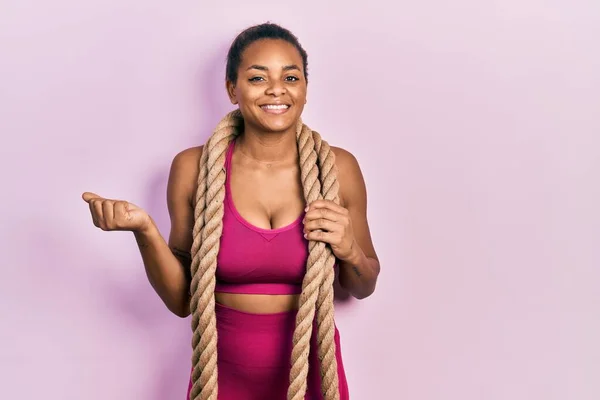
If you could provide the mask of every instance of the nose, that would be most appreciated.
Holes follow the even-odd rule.
[[[282,82],[276,79],[275,80],[271,80],[269,85],[266,91],[266,94],[275,96],[277,97],[285,94],[286,93],[286,89]]]

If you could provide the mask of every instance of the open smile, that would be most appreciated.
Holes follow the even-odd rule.
[[[287,104],[267,104],[260,106],[263,111],[270,114],[282,114],[288,111],[291,106]]]

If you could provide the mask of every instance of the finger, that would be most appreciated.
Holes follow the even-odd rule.
[[[92,200],[98,199],[102,199],[102,197],[92,192],[84,192],[82,195],[82,199],[88,203]]]
[[[347,216],[329,208],[319,208],[311,210],[305,214],[305,221],[308,221],[322,219],[327,219],[333,222],[343,222]]]
[[[92,219],[93,223],[96,227],[100,228],[100,226],[97,218],[95,214],[96,214],[94,210],[92,205],[90,203],[90,212]]]
[[[124,224],[126,222],[124,222],[128,217],[128,203],[125,201],[118,201],[114,203],[113,212],[113,217],[115,220],[115,227],[118,228],[123,228],[122,223],[119,223],[119,221],[123,221]]]
[[[334,232],[327,232],[319,230],[315,230],[308,233],[304,235],[307,240],[318,241],[330,244],[336,244],[339,242],[338,238],[338,234]]]
[[[309,220],[304,224],[305,232],[308,232],[316,230],[324,230],[330,232],[337,232],[341,231],[342,226],[339,224],[328,219],[322,218],[315,219]]]
[[[114,216],[114,203],[110,201],[103,201],[102,203],[103,217],[105,225],[107,229],[114,229],[114,221],[115,223]]]
[[[103,201],[97,200],[99,201],[92,201],[89,206],[93,209],[93,213],[95,217],[98,224],[98,227],[103,230],[106,230],[106,226],[104,221],[103,212]]]
[[[329,210],[342,215],[347,215],[349,210],[329,200],[320,199],[313,202],[308,205],[307,209],[307,213],[313,210],[320,210],[324,209]]]
[[[94,225],[99,228],[100,226],[98,220],[98,216],[96,210],[94,206],[95,201],[90,201],[88,204],[89,209]]]

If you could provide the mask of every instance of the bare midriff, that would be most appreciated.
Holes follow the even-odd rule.
[[[300,295],[293,294],[291,295],[275,295],[253,294],[228,293],[222,292],[215,292],[215,301],[227,307],[235,309],[243,312],[261,314],[278,313],[292,311],[298,309]]]

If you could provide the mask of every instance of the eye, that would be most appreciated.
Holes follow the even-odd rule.
[[[286,80],[297,81],[300,79],[295,76],[289,76],[285,78]]]
[[[264,80],[264,78],[259,76],[255,77],[253,77],[248,80],[251,82],[258,82],[260,80]]]

